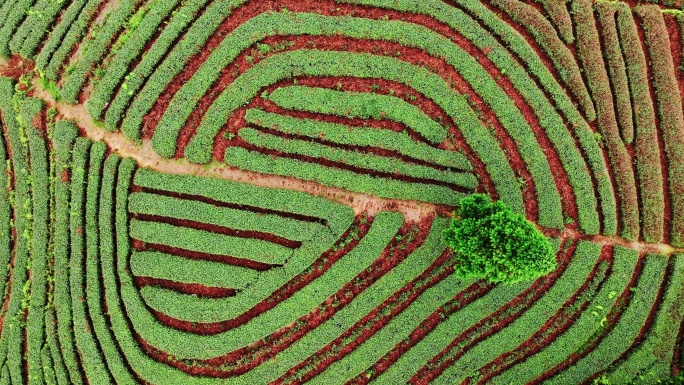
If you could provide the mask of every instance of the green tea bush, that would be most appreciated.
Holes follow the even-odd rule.
[[[65,1],[43,0],[39,0],[27,13],[28,15],[21,25],[13,35],[9,43],[10,51],[15,54],[19,54],[30,59],[34,56],[36,50],[42,42],[60,12],[64,8],[69,4]]]
[[[449,151],[438,149],[421,142],[413,140],[406,132],[396,132],[391,130],[347,125],[318,121],[311,119],[303,119],[267,112],[260,109],[248,109],[245,115],[245,121],[249,123],[283,133],[322,139],[327,142],[343,145],[370,147],[393,151],[406,156],[445,167],[466,171],[472,171],[472,166],[466,156],[461,152]]]
[[[135,74],[129,75],[124,79],[125,75],[134,71],[130,67],[133,61],[142,54],[147,43],[154,35],[162,23],[171,13],[179,0],[174,1],[156,1],[150,7],[149,12],[143,15],[138,25],[132,24],[133,18],[128,22],[127,39],[122,36],[116,40],[120,47],[117,51],[107,53],[111,60],[105,60],[102,64],[106,72],[95,87],[92,95],[89,99],[86,106],[92,117],[97,120],[102,119],[103,112],[117,86],[121,86],[123,92],[133,92],[128,90],[127,79]],[[140,14],[140,9],[133,17]]]
[[[611,7],[615,15],[622,53],[625,57],[627,73],[633,106],[640,106],[634,109],[634,145],[637,175],[641,205],[642,230],[644,241],[656,243],[661,242],[663,238],[663,225],[664,203],[662,169],[659,158],[659,146],[654,145],[658,140],[658,129],[656,125],[654,105],[650,95],[647,63],[631,9],[624,3],[603,3],[599,9]],[[608,25],[603,29],[611,29]]]
[[[128,46],[134,45],[137,39],[132,38],[130,43],[123,47],[119,54],[108,67],[106,76],[95,88],[92,96],[88,103],[89,112],[96,120],[102,114],[106,104],[109,103],[104,120],[105,127],[111,131],[116,130],[122,118],[132,99],[145,84],[146,80],[153,74],[160,62],[171,48],[181,34],[196,17],[208,0],[193,0],[185,3],[171,18],[155,41],[152,47],[146,51],[138,65],[124,76],[120,71],[122,62],[129,53]],[[124,80],[118,93],[112,98],[114,91],[110,85],[114,83],[113,78],[123,76]],[[123,130],[130,139],[139,139],[139,131],[135,135]],[[106,103],[102,103],[102,99],[108,99]]]
[[[140,4],[140,0],[128,0],[120,2],[117,8],[110,13],[102,24],[102,28],[96,33],[93,33],[90,38],[80,43],[82,50],[82,56],[74,65],[73,69],[65,74],[61,94],[65,100],[76,103],[81,90],[87,78],[94,66],[101,62],[109,52],[110,46],[113,40],[127,21],[135,12],[136,6]]]
[[[664,230],[670,232],[670,243],[675,246],[684,246],[684,194],[680,194],[684,189],[684,178],[680,178],[684,173],[684,118],[681,106],[681,98],[671,52],[669,48],[669,36],[668,31],[659,8],[653,5],[643,5],[633,8],[639,17],[645,33],[645,42],[648,49],[654,76],[653,80],[656,98],[657,112],[661,119],[659,127],[665,147],[668,164],[668,171],[669,193],[671,197],[672,213],[665,213],[671,216],[671,228]]]

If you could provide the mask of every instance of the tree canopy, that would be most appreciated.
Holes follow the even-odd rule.
[[[459,277],[484,279],[491,283],[513,283],[525,280],[534,280],[556,269],[555,253],[548,239],[520,214],[514,212],[501,201],[491,202],[488,196],[481,194],[474,194],[461,200],[459,210],[455,212],[449,228],[445,230],[443,238],[447,246],[456,254],[458,262],[454,268]]]

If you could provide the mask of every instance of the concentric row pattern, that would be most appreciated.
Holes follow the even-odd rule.
[[[233,0],[153,1],[56,1],[38,1],[26,12],[12,4],[29,6],[31,1],[5,1],[0,11],[8,51],[34,58],[44,86],[67,101],[84,102],[91,116],[112,131],[120,129],[131,140],[151,140],[154,150],[164,157],[182,157],[204,164],[214,159],[239,169],[295,178],[382,197],[418,200],[452,205],[470,191],[488,191],[546,228],[576,227],[586,234],[618,235],[627,239],[681,245],[684,231],[682,173],[684,126],[678,94],[681,76],[675,70],[681,61],[680,14],[663,13],[657,4],[631,7],[625,3],[588,1],[528,3],[519,0],[394,2],[363,0],[290,2]],[[47,24],[45,40],[30,30]]]
[[[104,142],[91,142],[74,123],[60,119],[7,78],[0,78],[0,107],[7,172],[0,174],[0,248],[0,284],[5,290],[0,339],[0,383],[63,384],[210,384],[301,383],[338,384],[581,383],[603,378],[617,384],[637,380],[649,383],[679,372],[684,364],[684,254],[655,255],[615,245],[631,242],[684,246],[684,136],[682,60],[684,17],[654,4],[633,6],[622,2],[487,0],[322,0],[314,1],[184,0],[7,0],[0,2],[0,55],[15,54],[34,60],[41,87],[68,102],[83,104],[93,120],[133,141],[149,141],[158,155],[200,163],[219,162],[233,169],[297,180],[385,198],[420,201],[453,207],[460,198],[477,190],[503,200],[555,237],[559,269],[533,283],[501,286],[458,280],[440,238],[449,219],[430,215],[411,222],[395,211],[365,212],[300,192],[145,169],[111,151]]]

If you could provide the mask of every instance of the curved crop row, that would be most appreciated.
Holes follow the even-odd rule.
[[[561,79],[579,101],[582,108],[591,121],[596,114],[589,92],[580,73],[580,68],[569,50],[556,34],[551,24],[539,14],[535,8],[518,0],[492,0],[491,2],[498,8],[509,15],[513,20],[531,33],[535,40],[549,57],[558,71]]]
[[[279,88],[268,96],[269,100],[286,109],[293,109],[332,115],[339,115],[351,118],[374,119],[386,118],[403,124],[421,135],[430,142],[437,144],[442,143],[446,137],[446,129],[436,122],[428,117],[417,107],[412,105],[400,98],[369,93],[348,93],[320,88],[292,86],[284,88]]]
[[[141,59],[139,63],[125,75],[119,73],[121,67],[115,67],[107,70],[107,74],[116,74],[120,77],[123,76],[124,80],[117,92],[107,89],[114,83],[108,81],[106,73],[104,80],[95,87],[92,97],[92,105],[88,104],[89,111],[94,118],[101,115],[103,109],[107,106],[104,122],[106,128],[112,131],[117,129],[131,101],[141,88],[145,86],[147,79],[154,74],[160,62],[168,55],[172,56],[172,60],[178,60],[182,58],[181,54],[172,54],[168,52],[179,37],[184,37],[183,32],[198,16],[206,4],[210,0],[194,0],[184,3],[172,17],[152,46]],[[208,23],[213,23],[218,19],[208,16],[200,21],[206,29]],[[122,130],[129,138],[136,139],[126,128],[122,126]],[[188,30],[189,40],[195,39],[193,34]],[[199,26],[195,33],[205,33]],[[100,98],[104,99],[114,98],[110,101],[101,102]],[[116,57],[124,57],[125,52]],[[131,45],[135,40],[131,39]],[[204,38],[203,34],[199,38]],[[119,77],[118,82],[122,82]]]
[[[129,106],[125,117],[121,123],[121,130],[130,138],[139,138],[139,127],[142,119],[150,110],[153,104],[174,76],[178,74],[184,67],[188,59],[200,49],[219,26],[222,21],[230,14],[232,8],[240,5],[246,0],[215,0],[205,9],[203,13],[188,30],[184,35],[181,41],[176,44],[163,61],[148,78],[144,86],[136,96]]]
[[[666,271],[667,260],[660,255],[647,255],[644,262],[644,268],[632,293],[628,306],[617,321],[617,323],[592,351],[568,368],[550,379],[550,383],[578,383],[607,368],[620,354],[628,349],[637,337],[649,314],[651,307],[655,306],[656,298]]]
[[[9,284],[9,278],[11,273],[10,262],[12,258],[13,240],[12,228],[14,219],[13,216],[13,206],[10,201],[13,180],[11,176],[12,169],[10,160],[11,154],[11,150],[10,143],[5,136],[6,125],[2,123],[3,134],[0,138],[0,162],[2,162],[2,168],[0,171],[0,293],[5,293],[5,289]],[[5,120],[6,118],[1,105],[0,108],[0,113]]]
[[[228,115],[247,100],[254,96],[262,86],[271,84],[290,73],[293,67],[300,67],[299,62],[308,62],[305,68],[309,74],[324,75],[328,74],[341,75],[348,73],[358,77],[376,77],[380,76],[404,83],[407,78],[424,79],[418,90],[434,99],[439,100],[447,113],[464,128],[469,127],[472,131],[464,129],[464,135],[486,166],[500,192],[500,196],[518,210],[522,212],[522,200],[519,187],[515,181],[512,171],[501,151],[491,140],[486,140],[490,135],[478,121],[464,99],[458,96],[440,79],[427,71],[413,67],[397,60],[368,55],[301,50],[295,52],[279,54],[259,63],[227,88],[212,106],[185,151],[187,158],[195,162],[208,162],[211,157],[214,138]],[[249,155],[238,149],[233,149],[239,156]],[[253,79],[251,73],[257,74],[259,78]],[[231,92],[240,88],[242,92]],[[269,68],[265,71],[259,71],[265,67]],[[341,61],[342,56],[347,60]],[[369,62],[374,64],[368,67]]]
[[[667,170],[671,208],[671,212],[665,215],[671,215],[671,228],[665,230],[670,232],[670,243],[679,246],[684,245],[684,217],[682,213],[684,209],[684,181],[680,176],[684,171],[684,115],[682,108],[681,99],[671,52],[669,46],[668,34],[662,14],[657,7],[649,6],[636,7],[635,12],[639,15],[645,35],[645,43],[648,48],[648,54],[652,64],[654,75],[653,83],[655,90],[657,110],[660,118],[660,132],[667,156]]]
[[[241,47],[261,36],[254,36],[252,32],[255,28],[262,30],[264,35],[273,34],[276,27],[278,33],[308,33],[325,34],[326,29],[331,29],[349,36],[390,40],[396,40],[408,46],[421,45],[434,55],[446,56],[449,63],[457,67],[463,76],[469,81],[477,83],[491,105],[500,104],[496,110],[506,128],[511,130],[517,143],[525,148],[523,155],[526,161],[533,165],[532,170],[537,179],[548,181],[540,184],[540,200],[547,202],[542,215],[542,222],[550,226],[559,226],[561,219],[560,209],[556,210],[551,202],[560,202],[553,196],[558,194],[552,191],[551,175],[542,162],[543,156],[538,148],[534,147],[535,140],[531,137],[527,137],[520,113],[510,105],[493,82],[489,83],[485,77],[478,76],[477,65],[473,63],[466,64],[465,60],[473,60],[446,41],[430,32],[407,23],[391,22],[370,22],[364,19],[353,19],[354,24],[350,24],[348,18],[323,17],[315,14],[298,13],[293,16],[286,14],[263,14],[236,29],[209,58],[191,79],[175,96],[158,125],[158,129],[153,138],[154,149],[164,156],[171,156],[175,152],[177,136],[183,122],[182,117],[189,116],[198,97],[204,94],[218,74],[218,69],[227,63],[241,51]],[[376,112],[369,111],[360,116],[373,117],[378,115],[378,110],[384,112],[390,119],[394,115],[392,109],[378,105]],[[185,154],[198,161],[206,161],[206,155],[193,155],[197,150],[192,148],[196,139],[192,140]],[[294,100],[279,98],[280,91],[276,90],[273,95],[269,95],[269,100]],[[359,116],[354,110],[340,108],[340,112],[350,112],[345,116]],[[410,35],[398,35],[394,32],[399,30],[408,31]],[[206,118],[198,129],[198,136],[206,124]],[[230,87],[233,87],[242,80],[240,76]],[[378,73],[377,77],[387,78],[387,74]],[[366,95],[365,98],[379,98],[378,96]],[[360,77],[360,73],[352,73],[356,77]],[[243,35],[250,36],[247,41]],[[236,103],[245,104],[245,100]],[[308,73],[322,75],[323,73]],[[318,98],[323,96],[312,96]]]
[[[55,21],[59,14],[67,5],[67,1],[38,0],[28,13],[29,14],[13,35],[9,43],[10,52],[29,58],[33,57],[41,42],[48,30]]]
[[[149,251],[145,252],[134,252],[131,257],[131,271],[137,277],[147,277],[177,282],[199,284],[208,287],[241,290],[246,288],[250,283],[255,281],[259,275],[258,271],[238,266],[234,266],[219,262],[187,258],[159,252]]]
[[[108,53],[111,60],[101,63],[104,73],[97,82],[86,106],[92,118],[100,121],[107,102],[129,70],[133,73],[127,77],[136,76],[136,68],[130,68],[136,58],[144,54],[144,50],[149,41],[157,31],[164,20],[170,16],[179,1],[154,1],[149,10],[142,16],[138,16],[140,11],[136,12],[133,19],[135,24],[129,23],[129,29],[125,34],[118,38],[116,42],[120,47],[117,51]],[[121,85],[123,91],[132,93],[125,81]],[[185,15],[186,9],[182,7],[175,14]],[[135,25],[135,29],[131,31],[132,26]]]
[[[100,350],[92,333],[86,332],[93,329],[86,314],[85,289],[85,273],[84,258],[86,253],[85,246],[87,228],[84,229],[85,211],[91,211],[96,199],[94,194],[87,195],[87,190],[92,190],[91,186],[98,187],[100,169],[103,159],[105,147],[103,143],[92,144],[87,138],[78,138],[74,144],[73,153],[73,171],[70,182],[71,197],[70,201],[69,242],[70,255],[69,260],[69,278],[71,301],[71,310],[73,318],[73,331],[81,362],[86,378],[100,379],[103,383],[108,382],[110,377],[102,358]]]
[[[290,248],[257,239],[245,238],[230,236],[216,232],[177,226],[159,222],[134,220],[130,224],[132,237],[147,243],[160,244],[191,251],[216,255],[227,255],[258,262],[275,265],[281,265],[287,262],[292,252]]]
[[[9,43],[15,31],[26,17],[36,0],[17,0],[15,1],[6,1],[0,11],[0,56],[7,58],[10,54],[10,50]]]
[[[34,99],[24,104],[24,95],[14,95],[14,84],[12,79],[2,77],[0,81],[0,91],[4,96],[0,102],[6,138],[11,155],[12,173],[14,184],[13,196],[10,200],[14,206],[14,223],[15,233],[11,266],[9,291],[0,339],[0,364],[8,367],[11,378],[18,382],[22,377],[22,348],[23,336],[26,325],[26,310],[30,303],[31,280],[29,278],[29,271],[31,264],[33,202],[31,192],[31,185],[28,140],[26,133],[31,119],[36,113],[34,102],[40,102]]]
[[[238,233],[244,232],[246,236],[251,232],[267,233],[282,239],[302,242],[314,239],[318,233],[323,230],[326,226],[320,223],[292,219],[274,214],[260,214],[235,208],[218,206],[214,204],[164,195],[141,192],[137,192],[132,194],[129,200],[129,211],[135,214],[198,222],[210,225],[233,229]]]
[[[616,9],[615,5],[610,3],[598,3],[595,7],[597,14],[601,32],[604,43],[604,48],[609,74],[610,80],[615,102],[615,108],[617,112],[617,122],[623,142],[627,145],[631,144],[634,138],[633,111],[629,86],[628,82],[626,64],[623,55],[620,38],[617,30],[615,13]]]
[[[31,287],[26,329],[27,333],[27,359],[29,370],[28,374],[33,378],[42,379],[41,351],[45,336],[44,332],[45,308],[47,301],[47,289],[49,261],[48,247],[49,239],[50,198],[49,183],[49,163],[46,144],[43,137],[45,128],[42,116],[43,103],[40,99],[28,98],[21,102],[20,115],[28,142],[31,191],[32,201],[31,248],[31,257],[28,268],[31,273]]]
[[[299,179],[314,181],[326,186],[336,187],[382,197],[422,201],[455,205],[466,194],[453,191],[446,187],[413,182],[406,182],[367,175],[320,165],[316,163],[281,157],[276,158],[256,151],[252,151],[237,147],[229,147],[225,154],[224,161],[229,165],[260,173],[295,177]]]
[[[596,27],[592,5],[589,1],[581,0],[576,0],[572,3],[577,30],[577,41],[580,60],[587,76],[587,82],[596,103],[598,128],[602,137],[605,142],[612,169],[615,189],[618,195],[620,217],[619,219],[621,236],[628,239],[637,239],[640,234],[638,204],[634,174],[629,156],[620,137],[618,130],[609,79],[603,60],[601,42]]]
[[[56,324],[48,323],[48,331],[56,335],[55,341],[51,344],[53,360],[57,365],[56,376],[78,384],[83,382],[76,360],[73,339],[69,327],[71,317],[68,273],[69,259],[68,251],[69,239],[68,235],[70,204],[70,187],[69,182],[71,175],[72,147],[78,132],[74,124],[64,121],[59,121],[55,126],[53,133],[54,137],[53,142],[55,169],[55,174],[61,176],[55,179],[54,194],[54,213],[52,229],[53,233],[51,240],[54,257],[53,278],[54,276],[53,299],[53,313],[51,317]]]
[[[401,155],[425,162],[455,170],[472,171],[472,166],[464,155],[460,152],[452,152],[434,148],[428,145],[413,140],[406,133],[358,126],[351,126],[317,121],[312,119],[301,119],[268,112],[260,109],[248,109],[245,115],[245,121],[251,124],[286,134],[301,136],[313,139],[319,138],[328,143],[344,146],[362,147],[371,149],[376,148],[396,152]]]
[[[658,131],[654,106],[655,101],[651,99],[648,71],[648,65],[639,35],[629,7],[616,5],[614,9],[620,43],[627,67],[627,73],[631,95],[635,129],[634,145],[636,162],[637,177],[639,181],[639,191],[641,202],[640,208],[641,212],[643,237],[647,242],[658,242],[663,239],[664,231],[663,222],[665,205],[662,172],[659,153]],[[611,4],[607,4],[603,7],[608,8]]]
[[[120,30],[130,18],[135,17],[136,8],[143,0],[120,0],[116,8],[107,15],[106,20],[102,23],[96,34],[94,33],[80,43],[82,52],[81,56],[76,61],[69,64],[71,68],[68,69],[63,79],[63,85],[60,91],[60,95],[66,100],[75,103],[87,76],[91,73],[95,66],[103,60],[114,43],[113,39],[120,34]],[[138,12],[147,10],[143,6]],[[129,21],[129,28],[133,28]],[[120,35],[119,39],[124,36]]]
[[[90,24],[95,17],[97,12],[102,8],[102,1],[96,0],[84,0],[73,2],[66,12],[61,21],[48,37],[44,46],[36,57],[36,68],[45,80],[57,83],[61,71],[67,63],[64,62],[69,60],[69,55],[80,40],[87,32]]]
[[[261,148],[272,150],[276,150],[285,154],[300,155],[307,157],[322,159],[329,161],[342,163],[349,166],[368,169],[380,173],[386,173],[424,180],[442,182],[447,184],[472,190],[477,187],[478,181],[472,174],[438,170],[425,166],[402,162],[368,154],[360,154],[355,151],[334,148],[302,140],[284,138],[249,128],[245,128],[239,131],[239,137],[248,143]]]

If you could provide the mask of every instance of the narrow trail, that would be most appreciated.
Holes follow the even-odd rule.
[[[640,254],[658,254],[669,255],[679,253],[684,253],[684,248],[675,248],[669,244],[657,243],[647,243],[627,240],[627,239],[614,236],[594,235],[583,234],[574,229],[567,228],[559,233],[557,230],[544,231],[547,236],[554,235],[559,236],[562,240],[571,239],[584,240],[604,245],[619,246],[636,250]]]
[[[121,156],[135,159],[139,166],[170,174],[185,174],[221,178],[240,182],[244,182],[263,187],[284,188],[326,198],[352,207],[356,214],[366,212],[372,214],[385,210],[399,211],[410,221],[418,221],[428,215],[448,215],[453,209],[452,207],[422,202],[383,198],[321,185],[317,183],[276,176],[269,176],[232,168],[215,161],[206,165],[191,163],[183,159],[177,160],[160,157],[151,147],[151,141],[145,140],[140,144],[130,141],[120,132],[111,132],[96,125],[90,117],[84,105],[80,104],[74,105],[57,101],[33,79],[33,96],[43,99],[48,107],[55,107],[62,118],[75,121],[85,136],[95,141],[104,141],[113,152]]]
[[[216,161],[206,165],[195,164],[183,159],[175,160],[161,157],[152,149],[150,140],[144,140],[140,143],[135,143],[124,137],[121,132],[111,132],[95,124],[83,104],[72,104],[56,101],[49,92],[40,86],[38,76],[33,76],[31,90],[32,96],[42,99],[48,107],[54,107],[62,119],[74,120],[80,128],[83,135],[95,141],[104,141],[113,153],[123,157],[132,158],[142,167],[169,174],[192,175],[218,178],[247,183],[262,187],[281,188],[302,192],[317,196],[352,207],[356,214],[367,213],[371,215],[384,210],[398,211],[404,215],[407,221],[417,222],[428,216],[435,215],[445,217],[450,216],[455,207],[429,203],[385,198],[324,186],[318,183],[277,176],[271,176],[229,167]],[[584,240],[607,245],[616,245],[636,250],[640,253],[651,253],[669,255],[677,253],[684,253],[684,248],[677,249],[667,244],[653,244],[630,241],[624,238],[598,235],[587,235],[569,227],[563,230],[540,228],[548,236],[558,237],[562,240],[569,239]],[[33,67],[22,60],[0,60],[0,76],[9,76],[18,78],[21,73],[30,73]]]

